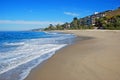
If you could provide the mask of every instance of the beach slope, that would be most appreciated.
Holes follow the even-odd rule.
[[[113,31],[95,30],[81,30],[83,31],[77,30],[71,30],[66,31],[60,31],[63,32],[68,33],[72,33],[80,37],[83,36],[87,37],[91,37],[90,39],[82,40],[78,39],[78,41],[74,44],[64,48],[58,51],[57,52],[55,55],[46,61],[41,65],[32,70],[30,74],[25,80],[120,80],[120,31]]]

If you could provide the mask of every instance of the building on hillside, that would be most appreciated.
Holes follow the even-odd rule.
[[[98,19],[102,17],[105,17],[107,15],[105,13],[107,12],[100,12],[102,13],[95,12],[95,14],[85,17],[80,19],[80,25],[88,26],[95,25],[96,19]]]
[[[91,25],[95,25],[96,19],[98,19],[104,17],[105,17],[106,13],[105,15],[105,12],[100,12],[102,13],[96,13],[98,14],[91,15]]]

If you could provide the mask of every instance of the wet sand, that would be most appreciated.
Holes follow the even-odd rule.
[[[55,55],[46,61],[41,65],[40,65],[34,69],[33,69],[29,75],[25,80],[120,80],[120,31],[116,31],[94,30],[81,30],[83,31],[78,30],[74,30],[70,31],[71,30],[64,30],[66,31],[61,31],[59,32],[72,33],[80,37],[82,36],[89,37],[88,39],[84,40],[78,39],[78,41],[74,44],[57,51]]]

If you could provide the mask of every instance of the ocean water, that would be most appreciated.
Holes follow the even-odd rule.
[[[0,80],[24,80],[30,72],[32,69],[45,60],[49,58],[56,53],[54,52],[64,47],[73,43],[75,39],[75,36],[71,34],[66,34],[54,32],[33,32],[15,31],[7,31],[5,32],[0,32]]]

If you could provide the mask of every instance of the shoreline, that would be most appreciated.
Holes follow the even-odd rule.
[[[76,35],[79,37],[84,36],[88,37],[92,37],[92,39],[84,40],[80,41],[82,40],[79,38],[78,39],[75,43],[75,44],[70,45],[57,51],[55,55],[52,56],[52,57],[45,61],[34,69],[33,69],[25,80],[81,80],[119,80],[120,72],[120,68],[119,70],[120,64],[120,58],[119,60],[120,54],[119,55],[120,50],[120,46],[119,39],[120,41],[119,35],[120,37],[120,31],[102,31],[104,30],[99,31],[93,30],[94,31],[89,30],[85,31],[87,30],[78,31],[80,30],[66,30],[64,31],[59,31],[57,32],[71,33]],[[110,39],[111,38],[113,39]]]
[[[89,40],[89,39],[92,39],[92,37],[79,36],[75,35],[76,36],[75,39],[72,44],[69,44],[66,46],[56,51],[55,54],[54,54],[53,56],[45,60],[41,63],[37,65],[36,67],[35,67],[30,72],[29,74],[31,74],[31,72],[34,72],[35,70],[37,70],[42,67],[41,66],[43,66],[44,64],[47,63],[47,61],[55,55],[61,50],[70,46],[74,45],[74,44],[77,44],[77,42],[79,42],[79,41],[83,41],[83,40]],[[65,32],[60,32],[60,33],[64,33],[64,34],[72,34],[72,33],[65,33]],[[27,79],[27,77],[30,75],[27,75],[27,77],[25,78],[25,80]],[[53,33],[54,31],[52,31]],[[58,32],[59,32],[59,31]]]

